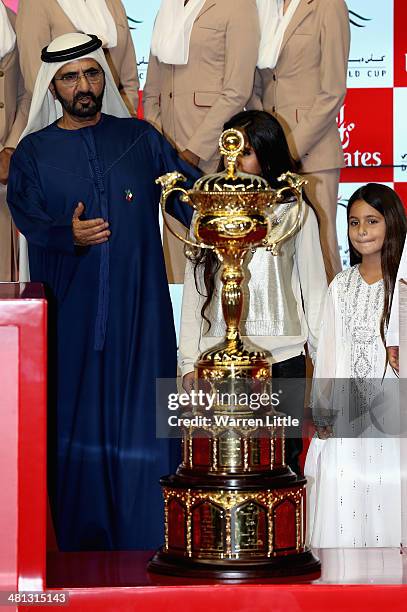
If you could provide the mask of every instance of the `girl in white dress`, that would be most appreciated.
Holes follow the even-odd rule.
[[[305,465],[305,474],[308,480],[307,537],[312,547],[399,547],[401,539],[400,452],[399,439],[385,432],[397,432],[397,402],[389,400],[389,395],[395,392],[396,381],[394,373],[386,361],[385,334],[389,319],[393,289],[405,239],[407,224],[404,208],[396,193],[387,186],[371,183],[355,191],[348,202],[348,237],[352,267],[338,274],[332,282],[327,295],[315,366],[312,400],[317,436],[311,441]]]

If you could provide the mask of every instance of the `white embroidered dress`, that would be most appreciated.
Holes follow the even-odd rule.
[[[334,436],[347,429],[349,435],[321,440],[316,437],[312,439],[306,459],[305,472],[307,479],[307,541],[316,548],[353,547],[396,547],[400,545],[401,531],[400,440],[394,437],[384,435],[382,430],[394,432],[394,421],[388,429],[389,413],[397,412],[397,402],[389,401],[388,393],[396,392],[395,379],[390,385],[388,379],[395,378],[390,368],[386,369],[386,383],[382,384],[385,362],[385,350],[380,334],[380,321],[383,308],[384,289],[382,280],[370,285],[362,278],[357,265],[338,274],[330,285],[325,306],[314,375],[313,392],[314,410],[323,395],[334,415]],[[386,410],[371,410],[377,403]],[[350,403],[354,413],[349,412]],[[353,403],[348,400],[353,395]],[[394,413],[390,418],[398,418]],[[336,384],[328,383],[334,379]]]

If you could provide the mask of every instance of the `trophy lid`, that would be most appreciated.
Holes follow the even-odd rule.
[[[262,177],[242,172],[237,169],[237,159],[242,154],[245,145],[244,136],[242,132],[236,129],[227,129],[221,135],[219,141],[219,148],[221,155],[226,158],[227,165],[224,171],[203,176],[195,182],[192,192],[255,192],[273,191],[267,181]]]

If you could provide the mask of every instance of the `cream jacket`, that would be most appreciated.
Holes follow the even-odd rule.
[[[30,99],[24,87],[19,65],[19,59],[17,45],[13,50],[0,60],[0,150],[7,148],[16,148],[19,139],[25,127],[28,116]],[[15,15],[7,8],[7,12],[12,26],[15,27]]]
[[[21,67],[27,89],[32,93],[41,62],[41,50],[55,38],[66,33],[75,32],[76,28],[68,18],[56,0],[19,0],[16,28]],[[118,39],[117,47],[107,50],[106,57],[115,79],[130,110],[137,109],[139,84],[136,57],[124,7],[121,0],[106,0],[107,5],[114,18],[117,27]]]
[[[276,116],[284,128],[293,158],[301,161],[303,173],[344,167],[344,158],[336,118],[346,94],[346,80],[350,41],[350,31],[348,10],[344,0],[302,0],[297,9],[285,33],[279,58],[274,70],[269,69],[257,70],[254,95],[249,104],[250,108],[264,109]]]
[[[214,169],[218,155],[218,141],[224,122],[243,109],[250,97],[252,92],[259,45],[259,30],[257,9],[255,0],[207,0],[195,21],[191,35],[188,65],[172,65],[160,63],[155,56],[150,56],[147,78],[143,96],[145,118],[152,123],[180,150],[189,149],[202,160],[201,167],[205,171]]]

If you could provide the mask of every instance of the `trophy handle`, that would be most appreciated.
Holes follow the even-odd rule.
[[[279,181],[285,181],[289,184],[276,191],[273,204],[284,200],[284,193],[287,192],[294,193],[297,201],[297,215],[294,223],[291,228],[276,240],[271,243],[268,242],[267,238],[265,239],[264,244],[270,250],[273,255],[278,255],[278,245],[291,237],[297,230],[301,220],[302,212],[302,194],[303,186],[309,182],[302,177],[291,172],[286,172],[277,179]]]
[[[166,218],[166,204],[169,196],[175,192],[178,191],[183,194],[180,199],[195,209],[195,207],[186,189],[185,189],[175,184],[179,181],[185,182],[187,177],[176,171],[174,172],[168,173],[156,179],[155,183],[161,185],[162,189],[160,200],[160,205],[164,222],[170,233],[183,243],[195,248],[214,248],[194,242],[184,237],[171,227]]]

